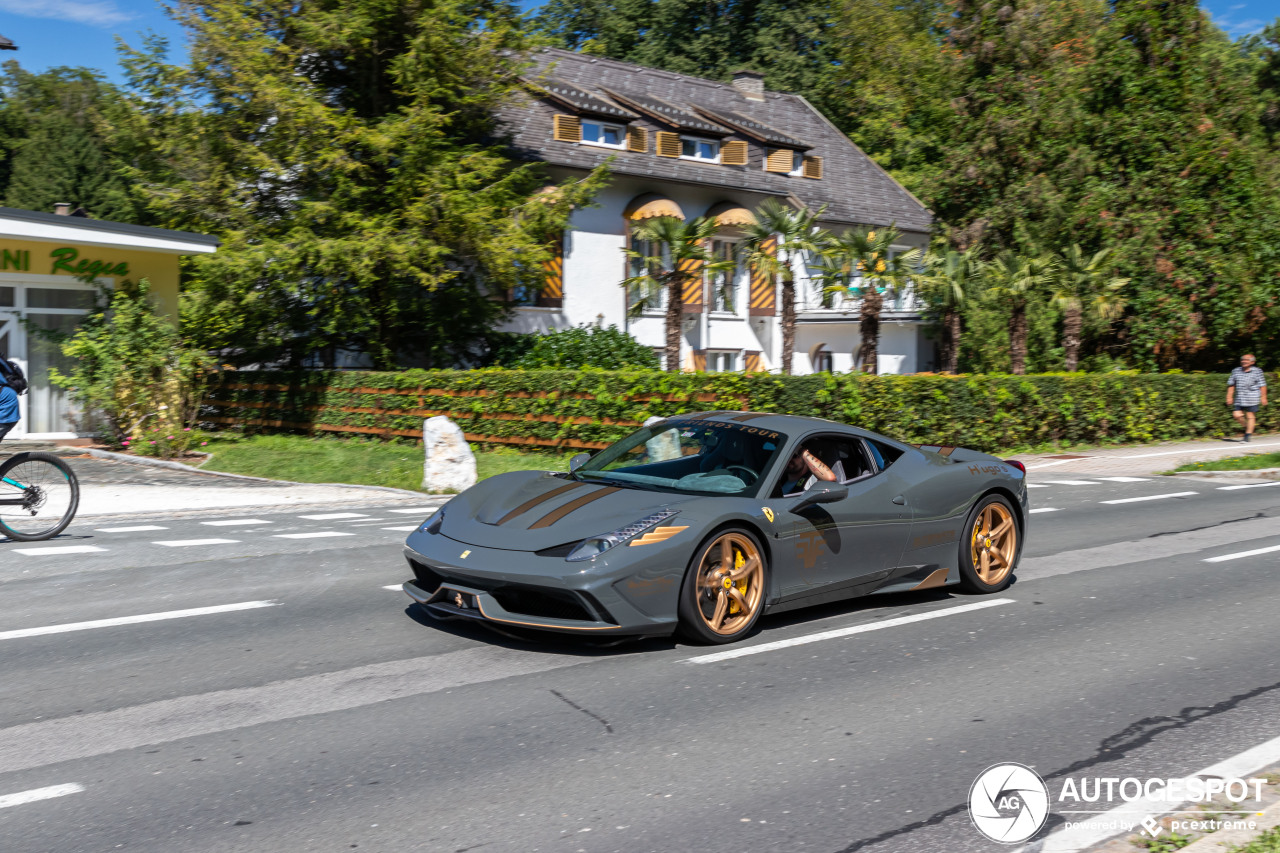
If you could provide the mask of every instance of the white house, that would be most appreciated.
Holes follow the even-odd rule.
[[[661,308],[628,318],[631,295],[619,283],[631,273],[627,254],[633,223],[654,216],[715,216],[722,226],[715,250],[729,253],[755,208],[768,197],[815,210],[825,205],[822,226],[836,232],[855,227],[895,225],[902,233],[900,250],[927,244],[932,214],[799,95],[764,91],[760,73],[741,71],[727,84],[556,49],[535,53],[527,81],[530,95],[506,106],[499,115],[518,149],[527,157],[545,162],[556,179],[582,175],[612,156],[612,179],[593,207],[574,211],[559,248],[562,260],[551,271],[542,293],[517,296],[518,307],[506,330],[532,332],[590,324],[616,325],[661,353],[666,338]],[[776,285],[740,266],[735,275],[704,283],[700,293],[686,293],[681,365],[710,371],[779,369],[781,339]],[[850,371],[860,348],[858,304],[823,294],[799,268],[793,372]],[[909,293],[888,296],[883,309],[878,367],[880,373],[909,373],[935,369],[935,345],[923,335],[920,307]]]

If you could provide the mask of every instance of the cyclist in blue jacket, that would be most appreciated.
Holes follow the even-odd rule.
[[[0,372],[0,441],[8,434],[17,423],[20,418],[18,395],[8,383],[2,370]]]

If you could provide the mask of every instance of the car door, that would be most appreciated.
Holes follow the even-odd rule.
[[[796,503],[797,497],[779,497],[787,522],[778,558],[791,570],[784,573],[792,580],[783,584],[782,595],[816,593],[872,582],[897,566],[909,537],[912,510],[906,504],[903,485],[891,468],[880,470],[860,438],[850,434],[822,434],[808,437],[800,444],[818,448],[819,458],[834,469],[849,495],[841,500],[792,510],[787,505]]]

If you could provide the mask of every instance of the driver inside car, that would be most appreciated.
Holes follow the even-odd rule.
[[[831,468],[818,459],[808,447],[803,447],[790,459],[784,473],[781,490],[783,496],[802,493],[812,479],[830,482],[838,481],[837,475]]]

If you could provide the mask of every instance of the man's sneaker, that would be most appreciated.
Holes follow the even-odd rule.
[[[1243,439],[1244,442],[1250,442],[1251,438],[1251,433],[1245,433]]]

